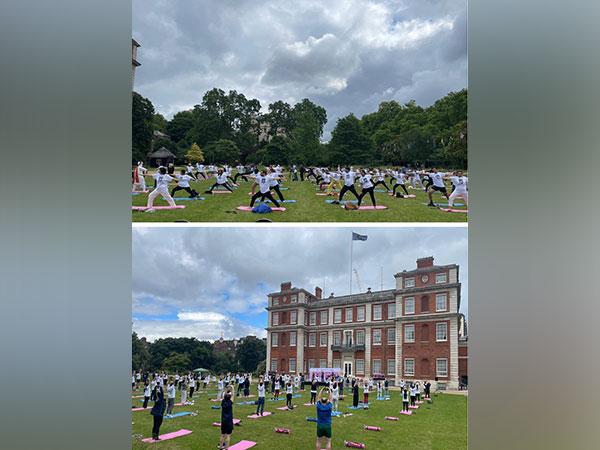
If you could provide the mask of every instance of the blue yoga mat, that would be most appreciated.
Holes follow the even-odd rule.
[[[169,417],[166,415],[163,417],[166,419],[171,419],[184,416],[190,415],[193,413],[191,412],[181,412],[173,414]]]
[[[357,204],[358,202],[358,200],[343,200],[342,202],[338,201],[339,204],[344,204],[348,203]],[[332,199],[328,199],[324,201],[328,204],[334,204],[334,201],[337,201]]]
[[[186,201],[201,200],[205,200],[205,198],[203,197],[197,197],[193,198],[185,197],[174,197],[172,198],[176,201]]]
[[[392,399],[388,396],[389,397],[377,397],[376,400],[383,401],[387,400],[391,400]]]
[[[434,203],[435,206],[442,207],[448,207],[448,204],[446,203]],[[453,207],[460,206],[465,206],[464,204],[460,203],[455,203],[454,202]],[[428,203],[421,203],[424,205],[428,205]]]
[[[306,420],[310,422],[317,422],[317,418],[307,417]]]
[[[212,409],[221,409],[221,406],[216,405],[212,405],[211,408]]]
[[[334,417],[337,417],[342,415],[343,413],[339,411],[334,411],[330,414]]]
[[[383,189],[374,189],[374,192],[383,193],[387,193],[390,191]]]
[[[236,404],[241,405],[254,405],[257,403],[254,401],[246,401],[244,402],[239,402]]]

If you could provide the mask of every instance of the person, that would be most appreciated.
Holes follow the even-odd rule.
[[[236,165],[237,172],[233,180],[234,183],[238,183],[237,182],[238,177],[247,182],[248,180],[246,176],[246,167],[240,163],[237,167]]]
[[[454,175],[449,178],[454,188],[448,199],[448,204],[449,208],[453,208],[453,203],[455,198],[460,197],[464,200],[468,208],[468,190],[467,188],[468,178],[464,176],[462,171],[457,171]]]
[[[166,407],[164,396],[164,392],[161,386],[157,386],[155,389],[155,397],[156,399],[153,407],[150,413],[153,417],[152,439],[156,441],[156,440],[160,440],[159,435],[160,426],[162,425],[164,415]]]
[[[369,382],[366,380],[365,379],[363,386],[363,407],[364,409],[368,409],[369,397]]]
[[[151,388],[148,382],[145,382],[144,391],[144,399],[143,408],[146,409],[151,396]]]
[[[375,182],[373,185],[374,188],[381,184],[389,193],[390,189],[385,182],[386,171],[380,171],[378,168],[375,173]]]
[[[221,374],[218,381],[218,399],[221,400],[223,399],[224,388],[225,386],[225,381],[222,374]]]
[[[275,382],[274,387],[275,385],[274,399],[278,401],[279,397],[281,386],[281,381],[279,377],[275,380]]]
[[[188,386],[186,377],[182,377],[180,384],[181,402],[184,405],[188,403],[187,400],[187,390]]]
[[[196,383],[196,379],[193,377],[189,377],[189,395],[190,401],[193,397],[194,391],[195,391]]]
[[[256,200],[260,197],[261,202],[268,198],[277,207],[281,206],[280,205],[271,194],[270,190],[272,175],[268,175],[264,169],[256,176],[254,184],[252,186],[252,192],[253,194],[250,203],[250,207],[253,207]],[[257,185],[259,187],[259,191],[255,193],[254,192]]]
[[[205,166],[202,164],[197,162],[196,167],[197,170],[195,176],[197,180],[199,179],[199,175],[200,175],[205,179],[207,179],[208,178],[206,173],[205,170]]]
[[[141,162],[138,162],[137,173],[138,177],[137,179],[138,183],[138,187],[140,191],[146,191],[145,174],[147,173],[147,169],[143,166],[143,162],[139,161]]]
[[[260,376],[258,386],[257,385],[258,393],[258,397],[256,415],[258,415],[262,416],[264,412],[264,408],[266,392],[266,387],[262,376]]]
[[[416,384],[415,389],[416,397],[416,401],[419,402],[421,401],[421,387],[420,382],[417,381]]]
[[[283,202],[285,200],[281,192],[279,184],[279,181],[282,177],[282,173],[279,171],[282,169],[278,168],[280,169],[276,169],[271,172],[270,185],[270,190],[274,191],[276,192],[278,196],[280,201]]]
[[[339,408],[339,385],[337,381],[334,381],[332,385],[331,392],[331,393],[333,408],[337,412]]]
[[[426,399],[430,399],[430,393],[431,383],[428,381],[427,380],[424,384],[424,398]]]
[[[190,187],[190,180],[195,179],[188,172],[186,175],[186,170],[182,169],[179,175],[175,176],[178,180],[178,184],[172,189],[171,194],[172,198],[177,191],[183,190],[189,194],[189,198],[194,198],[198,196],[198,193]]]
[[[168,186],[169,182],[174,181],[174,178],[167,174],[167,169],[164,167],[159,167],[158,173],[154,174],[153,177],[155,181],[155,189],[149,194],[147,202],[147,211],[152,211],[155,198],[160,195],[167,201],[170,206],[176,206],[175,202],[170,195],[168,190]]]
[[[244,379],[243,375],[236,375],[238,385],[237,388],[237,395],[240,396],[242,392],[244,385]]]
[[[315,404],[316,403],[317,387],[317,382],[316,378],[313,378],[311,384],[311,389],[310,394],[311,394],[310,398],[310,402],[311,404]]]
[[[431,189],[428,189],[427,192],[429,199],[428,207],[429,206],[433,207],[437,206],[433,203],[433,192],[439,192],[448,199],[449,197],[444,181],[445,173],[439,172],[434,168],[428,174],[432,183]]]
[[[344,186],[342,186],[339,197],[339,203],[343,200],[345,193],[349,191],[360,201],[360,196],[357,192],[354,185],[356,177],[356,173],[348,168],[345,168],[342,174],[344,181]]]
[[[394,195],[396,195],[396,191],[398,187],[402,188],[406,195],[409,195],[405,183],[406,174],[400,169],[396,170],[398,171],[393,172],[393,177],[395,181],[395,183],[392,191]]]
[[[291,181],[299,181],[298,173],[298,169],[296,165],[293,165],[291,169]]]
[[[383,398],[383,388],[380,380],[379,382],[378,380],[377,385],[377,398],[379,399]]]
[[[410,396],[410,404],[411,406],[415,406],[416,404],[416,389],[414,383],[411,383],[410,386],[409,390]]]
[[[320,400],[316,405],[317,415],[317,430],[316,449],[319,450],[324,449],[331,450],[332,426],[332,414],[333,408],[332,399],[332,393],[330,389],[325,387],[321,389],[320,396],[319,394]]]
[[[402,390],[402,401],[403,405],[402,409],[403,413],[404,411],[408,412],[409,408],[409,395],[408,390],[405,386]]]
[[[167,390],[167,398],[168,396],[167,403],[167,417],[171,417],[172,414],[175,401],[176,390],[175,389],[174,383],[172,379],[170,379],[168,383]]]
[[[219,168],[216,175],[215,176],[215,182],[209,189],[205,191],[205,193],[210,194],[212,194],[213,190],[218,187],[223,187],[229,191],[233,193],[233,189],[229,186],[227,179],[229,175],[221,168]]]
[[[250,377],[248,376],[246,376],[244,382],[244,397],[248,397],[250,394]]]
[[[286,405],[290,411],[291,410],[293,409],[292,401],[293,391],[293,386],[291,380],[289,380],[286,385]]]
[[[186,174],[196,181],[197,181],[196,177],[195,177],[193,172],[194,168],[192,164],[189,161],[186,166]]]
[[[131,379],[132,385],[132,391],[135,391],[136,389],[136,384],[135,375],[133,372],[132,375]]]
[[[353,407],[358,407],[359,399],[359,384],[357,380],[353,379],[352,383],[353,403]]]
[[[230,386],[228,386],[223,399],[221,402],[221,429],[220,444],[219,449],[228,449],[231,437],[233,430],[233,403],[232,399],[233,395],[233,388]]]
[[[368,193],[371,199],[373,206],[376,206],[376,202],[374,194],[374,186],[372,182],[372,178],[370,174],[369,174],[363,169],[360,171],[361,175],[359,179],[361,184],[362,188],[361,194],[359,195],[358,202],[358,206],[360,206],[364,197]]]
[[[384,379],[384,389],[385,397],[389,397],[389,382],[386,377],[386,379]]]

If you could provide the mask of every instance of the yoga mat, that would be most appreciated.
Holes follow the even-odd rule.
[[[226,190],[214,190],[213,189],[212,194],[232,194],[233,192]]]
[[[229,450],[246,450],[255,446],[256,442],[245,440],[243,440],[238,443],[231,446],[229,446]]]
[[[331,199],[327,199],[326,201],[325,199],[325,203],[330,204],[340,204],[342,205],[348,203],[357,204],[358,202],[358,200],[345,200],[339,201]],[[336,202],[338,203],[333,203]]]
[[[343,413],[339,411],[334,411],[331,413],[332,417],[337,417],[342,416]]]
[[[322,193],[320,192],[315,194],[318,196],[338,196],[338,193],[337,192],[332,194]]]
[[[442,207],[447,207],[448,205],[448,203],[434,203],[435,206]],[[454,203],[453,207],[454,206],[464,206],[464,204],[462,203]],[[427,203],[422,203],[422,204],[427,206],[429,204]]]
[[[239,419],[233,419],[233,424],[235,425],[239,425],[241,422],[241,420]],[[221,425],[221,423],[219,422],[214,422],[213,421],[212,426],[220,427]]]
[[[377,397],[376,400],[381,401],[391,400],[391,398],[389,397]]]
[[[378,205],[375,207],[371,205],[367,206],[360,206],[359,205],[358,210],[383,210],[387,209],[387,206],[382,205]],[[343,208],[343,204],[341,207]]]
[[[360,410],[364,408],[364,406],[347,406],[348,409],[356,410]]]
[[[371,431],[380,431],[382,430],[381,427],[371,426],[364,425],[364,430]]]
[[[149,410],[152,408],[150,407],[146,408],[140,407],[136,408],[132,408],[131,410],[132,412],[139,411]]]
[[[308,417],[307,416],[306,421],[313,422],[317,423],[315,422],[317,422],[317,418]]]
[[[236,209],[241,211],[252,212],[252,209],[254,208],[247,206],[238,206]],[[273,206],[272,211],[279,211],[281,212],[286,211],[286,208],[282,207],[274,207]]]
[[[310,406],[308,407],[313,406],[317,406],[315,404],[307,403],[305,403],[304,406]]]
[[[146,438],[142,440],[142,442],[151,443],[159,442],[164,440],[168,440],[183,436],[185,436],[191,434],[192,432],[191,430],[183,429],[177,431],[165,434],[159,436],[160,441],[156,441],[154,439],[150,438]]]
[[[257,403],[254,401],[247,401],[245,402],[239,402],[236,404],[241,405],[254,405]]]
[[[286,411],[290,411],[290,410],[287,406],[284,406],[276,408],[277,410]]]
[[[166,415],[163,417],[166,419],[171,419],[184,416],[190,415],[193,413],[191,412],[181,412],[173,414],[169,417]]]
[[[222,407],[218,405],[213,405],[212,404],[211,409],[219,409]]]
[[[447,208],[440,208],[441,211],[455,213],[468,213],[468,209],[466,210],[451,209]]]
[[[387,416],[383,419],[387,420],[392,421],[398,421],[399,419],[398,417]]]
[[[395,198],[404,199],[411,199],[416,198],[416,195],[412,194],[406,195],[407,194],[403,194],[403,197],[394,197],[396,196],[392,193],[390,193],[389,196],[391,196]]]
[[[381,189],[377,188],[379,189],[374,189],[374,192],[383,193],[387,193],[390,191],[383,189]]]
[[[412,415],[412,411],[400,411],[400,414],[407,415]]]
[[[265,411],[262,416],[260,415],[254,414],[247,416],[248,418],[252,419],[256,419],[268,416],[269,416],[273,413]]]
[[[278,200],[279,203],[295,203],[298,201],[296,200],[291,200],[293,199],[287,200],[287,199],[282,201]],[[267,199],[268,200],[264,200],[264,203],[271,203],[271,201]]]
[[[215,398],[209,400],[212,402],[221,402],[221,399]]]
[[[143,190],[145,191],[132,191],[132,194],[137,194],[148,193],[151,191],[147,190]]]
[[[174,197],[172,198],[176,201],[188,201],[201,200],[205,200],[205,198],[203,197],[197,197],[193,198],[185,197]]]
[[[412,405],[408,407],[410,408],[408,409],[418,409],[419,407],[420,406],[415,406],[417,405],[413,406]]]
[[[166,210],[179,209],[183,209],[186,207],[183,205],[177,205],[175,206],[153,206],[152,209],[159,210]],[[131,206],[132,210],[139,211],[143,211],[147,210],[147,206]]]

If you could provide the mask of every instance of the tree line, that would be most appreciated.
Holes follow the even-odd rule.
[[[306,98],[294,105],[281,101],[269,104],[266,112],[262,112],[261,103],[256,99],[249,99],[234,90],[228,92],[215,88],[204,94],[201,103],[189,110],[177,112],[170,121],[156,112],[151,101],[133,92],[132,161],[144,160],[151,148],[157,149],[164,146],[176,155],[176,162],[184,163],[193,145],[196,161],[199,149],[203,162],[220,164],[237,162],[262,164],[335,165],[437,165],[450,168],[465,169],[467,165],[467,90],[451,92],[428,107],[420,107],[414,100],[402,105],[395,100],[380,103],[378,110],[358,118],[353,113],[338,119],[329,142],[322,142],[323,131],[327,121],[327,110]],[[154,130],[166,134],[169,138],[153,139]]]
[[[191,371],[197,368],[204,368],[216,373],[239,372],[256,372],[259,365],[264,368],[264,362],[266,358],[266,343],[261,339],[250,336],[243,339],[233,350],[221,351],[216,351],[213,344],[208,341],[201,341],[194,338],[167,338],[159,339],[153,342],[149,342],[143,337],[138,337],[137,333],[132,332],[132,370],[153,371],[165,370],[169,373],[181,373]]]

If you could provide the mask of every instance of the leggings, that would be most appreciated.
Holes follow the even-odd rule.
[[[416,397],[412,395],[410,397],[410,402],[411,406],[415,406],[415,403]]]
[[[290,409],[292,409],[292,394],[287,394],[286,397],[286,406]]]
[[[282,201],[283,203],[284,199],[284,198],[280,190],[279,185],[274,185],[276,186],[271,186],[271,189],[276,192],[281,202]]]
[[[409,407],[409,402],[407,401],[403,401],[403,406],[402,410],[404,411],[408,411]]]
[[[369,400],[369,393],[364,393],[363,396],[363,402],[364,404],[368,404],[369,403],[368,398]]]
[[[358,199],[358,206],[360,206],[365,195],[368,193],[371,199],[373,206],[376,206],[376,202],[375,197],[373,192],[374,190],[374,186],[372,186],[372,187],[364,189],[364,187]]]
[[[390,190],[388,186],[387,185],[384,180],[380,180],[375,182],[373,187],[375,187],[381,184],[382,185],[386,188],[385,189],[389,191]]]
[[[194,387],[190,387],[189,394],[190,400],[193,396],[194,390],[195,389]]]
[[[238,177],[240,177],[245,181],[247,182],[248,180],[245,174],[243,173],[236,173],[236,174],[233,180],[235,184],[237,181]]]
[[[159,435],[159,431],[162,423],[163,421],[163,416],[160,416],[157,415],[153,416],[153,421],[152,436],[154,439],[158,439]]]
[[[207,179],[207,177],[206,173],[197,171],[195,175],[196,179],[198,179],[198,175],[203,175],[201,176],[205,179]]]
[[[395,196],[396,192],[396,189],[399,187],[401,187],[404,191],[407,196],[408,194],[408,192],[406,188],[405,184],[396,183],[393,188],[393,192]]]
[[[171,196],[174,196],[176,192],[182,190],[188,193],[190,197],[191,198],[195,197],[198,195],[196,191],[193,190],[189,187],[183,187],[177,186],[173,188],[171,192]]]
[[[150,399],[150,397],[144,397],[144,401],[143,408],[147,408],[148,402]]]
[[[258,415],[260,414],[261,416],[264,411],[265,398],[263,397],[259,397],[258,400],[256,414]]]
[[[167,415],[171,415],[173,410],[174,404],[174,398],[168,398],[167,413]]]
[[[316,397],[317,393],[311,391],[310,403],[313,404],[316,402]]]
[[[206,192],[212,192],[216,187],[220,186],[225,187],[228,191],[233,192],[233,191],[228,184],[229,183],[218,184],[220,183],[214,183],[212,187]]]
[[[349,191],[354,194],[356,198],[360,201],[360,196],[357,192],[354,186],[355,185],[348,186],[344,185],[341,190],[340,192],[339,201],[342,201],[345,193],[348,191]]]
[[[250,207],[253,207],[256,200],[260,197],[260,201],[264,201],[266,197],[268,199],[277,207],[281,206],[280,205],[275,199],[270,192],[262,193],[259,191],[252,196],[250,204]],[[272,387],[271,392],[273,392],[273,388]]]

